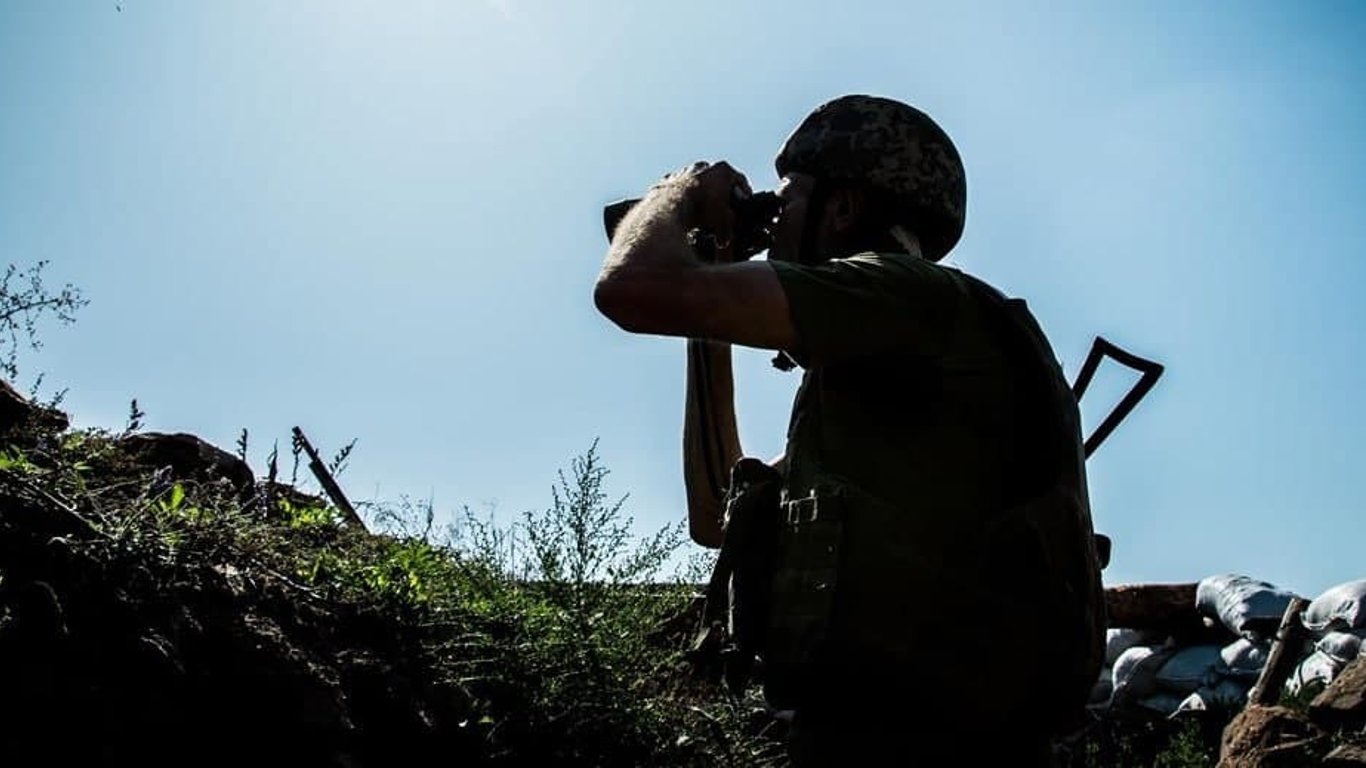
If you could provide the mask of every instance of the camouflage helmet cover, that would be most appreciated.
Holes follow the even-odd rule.
[[[965,171],[958,152],[945,132],[926,114],[906,104],[886,98],[863,95],[846,95],[822,105],[809,114],[788,138],[774,162],[779,176],[798,172],[824,179],[862,181],[895,196],[902,204],[928,258],[937,262],[958,242],[964,228],[966,196]]]

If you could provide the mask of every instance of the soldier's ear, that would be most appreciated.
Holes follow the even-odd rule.
[[[834,231],[839,232],[847,231],[855,225],[864,205],[864,201],[860,190],[848,186],[837,189],[830,197],[829,210]]]

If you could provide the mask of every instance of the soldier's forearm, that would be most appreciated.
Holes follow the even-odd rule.
[[[692,217],[692,207],[684,190],[677,185],[663,184],[654,188],[623,217],[610,244],[599,281],[600,283],[629,277],[633,272],[659,272],[692,268],[702,265],[686,240]]]
[[[729,344],[690,339],[687,344],[686,398],[683,435],[684,477],[687,494],[690,532],[694,541],[705,546],[718,547],[721,542],[725,494],[729,481],[730,469],[742,454],[735,415],[731,349]]]

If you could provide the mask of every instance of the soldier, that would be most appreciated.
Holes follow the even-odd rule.
[[[939,262],[959,240],[965,223],[965,173],[957,150],[939,126],[919,109],[885,98],[851,94],[818,107],[790,135],[776,158],[780,207],[767,260],[735,260],[728,247],[736,229],[734,198],[751,195],[747,179],[725,163],[697,163],[656,184],[618,225],[593,295],[598,309],[626,331],[691,339],[685,450],[711,457],[685,456],[692,537],[706,546],[732,545],[723,499],[702,471],[740,458],[730,387],[730,344],[777,350],[804,369],[782,457],[769,468],[750,458],[731,474],[730,503],[769,473],[775,486],[774,535],[733,555],[768,569],[760,579],[761,637],[740,638],[759,652],[765,693],[773,707],[795,710],[791,746],[795,765],[936,764],[967,759],[984,764],[1047,765],[1050,739],[1075,725],[1100,666],[1104,629],[1100,568],[1093,538],[1076,401],[1044,336],[1023,303]],[[688,242],[692,231],[710,232],[718,246],[715,261],[703,262]]]

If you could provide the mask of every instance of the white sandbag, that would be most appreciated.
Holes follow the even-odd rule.
[[[1240,710],[1246,706],[1250,685],[1230,679],[1225,679],[1213,686],[1202,686],[1181,702],[1177,712],[1222,710]]]
[[[1293,695],[1298,695],[1306,686],[1320,681],[1325,685],[1333,680],[1345,665],[1335,660],[1330,656],[1322,651],[1316,650],[1305,658],[1292,672],[1285,684],[1284,690]]]
[[[1158,690],[1154,672],[1164,661],[1163,646],[1135,646],[1122,653],[1116,661],[1113,668],[1113,695],[1132,701],[1153,694]]]
[[[1325,591],[1312,601],[1300,618],[1306,629],[1317,632],[1346,629],[1360,628],[1366,625],[1366,578],[1337,585]]]
[[[1218,674],[1216,670],[1220,662],[1221,647],[1213,645],[1189,646],[1180,649],[1157,670],[1156,682],[1164,689],[1183,694],[1188,694],[1205,685],[1212,685],[1218,682]]]
[[[1241,638],[1221,648],[1218,674],[1235,678],[1257,678],[1265,664],[1270,650],[1269,643],[1252,641],[1245,638]]]
[[[1237,574],[1223,574],[1202,579],[1197,586],[1197,609],[1202,615],[1221,621],[1230,631],[1251,639],[1272,638],[1287,607],[1296,596],[1293,592],[1280,589],[1268,583]]]
[[[1161,692],[1138,700],[1134,703],[1138,706],[1169,717],[1179,711],[1183,703],[1184,697],[1173,693]]]
[[[1341,664],[1346,664],[1359,656],[1362,648],[1362,635],[1366,633],[1366,629],[1359,629],[1351,632],[1343,631],[1328,632],[1315,644],[1315,648]]]
[[[1199,711],[1205,711],[1210,708],[1198,689],[1182,700],[1174,714],[1179,714],[1184,712]]]
[[[1162,633],[1152,630],[1144,630],[1128,628],[1109,628],[1107,632],[1104,662],[1107,667],[1112,667],[1121,655],[1130,648],[1141,645],[1152,645],[1161,643],[1164,638]]]
[[[1202,696],[1200,691],[1198,690],[1190,694],[1184,699],[1180,703],[1174,714],[1193,711],[1205,711],[1210,708],[1206,701]]]
[[[1119,688],[1127,683],[1137,665],[1157,651],[1157,647],[1149,646],[1139,646],[1128,649],[1119,656],[1112,668],[1112,680],[1114,688]]]

